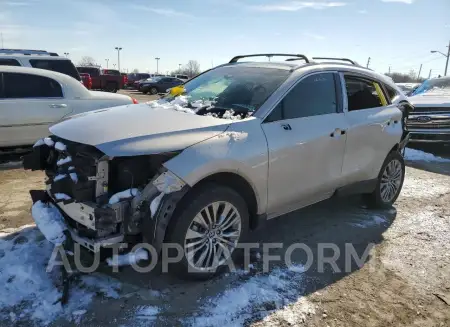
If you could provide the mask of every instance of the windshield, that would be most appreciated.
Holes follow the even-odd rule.
[[[437,79],[432,79],[424,81],[412,94],[412,95],[416,95],[424,93],[428,93],[434,91],[445,91],[450,92],[450,78],[441,78]]]
[[[286,80],[290,73],[289,70],[269,68],[253,67],[244,67],[238,65],[232,66],[219,67],[200,75],[181,86],[173,88],[172,90],[163,100],[170,102],[178,96],[182,96],[187,101],[182,101],[184,107],[191,109],[197,114],[202,115],[211,115],[219,117],[230,118],[230,115],[235,116],[246,117],[256,112],[273,92]]]

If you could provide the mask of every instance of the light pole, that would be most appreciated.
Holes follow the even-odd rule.
[[[68,52],[64,52],[64,54],[67,58],[69,54]]]
[[[116,67],[116,64],[113,64],[114,68]]]
[[[158,75],[159,71],[159,62],[160,58],[158,57],[155,58],[155,59],[157,63],[157,72],[156,72]]]
[[[178,64],[179,66],[179,70],[181,73],[181,68],[182,64]]]
[[[115,51],[116,49],[118,53],[118,69],[120,73],[120,50],[122,50],[122,47],[115,47]]]
[[[109,67],[109,59],[105,59],[107,66],[107,70]]]
[[[445,54],[439,51],[433,50],[432,49],[431,53],[438,53],[442,55],[447,58],[446,61],[444,76],[447,76],[448,67],[450,55],[450,41],[449,43],[448,50],[447,54]]]

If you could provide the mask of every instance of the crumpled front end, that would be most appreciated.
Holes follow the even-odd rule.
[[[119,243],[127,244],[140,242],[144,240],[151,243],[155,241],[160,220],[158,215],[162,206],[187,187],[184,182],[163,167],[162,164],[177,154],[173,152],[154,155],[111,158],[92,146],[73,142],[53,136],[37,142],[32,153],[24,157],[24,169],[44,170],[47,177],[45,191],[32,191],[33,203],[39,200],[53,202],[62,214],[74,241],[93,251],[98,251],[103,247]],[[149,229],[153,229],[154,233],[150,233]]]

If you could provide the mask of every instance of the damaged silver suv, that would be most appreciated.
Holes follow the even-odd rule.
[[[403,184],[405,169],[401,151],[405,144],[403,105],[408,101],[392,81],[347,59],[327,58],[308,58],[303,55],[264,54],[234,57],[230,62],[207,71],[178,87],[172,89],[162,99],[144,104],[110,108],[73,116],[51,127],[52,136],[36,143],[33,153],[24,158],[25,169],[45,170],[47,191],[32,191],[33,202],[42,201],[59,209],[72,239],[91,251],[98,251],[103,247],[119,243],[129,244],[147,242],[159,251],[166,242],[177,243],[184,249],[184,257],[171,269],[184,277],[210,277],[231,257],[248,232],[262,222],[339,194],[361,193],[373,206],[389,206],[397,199]],[[292,59],[275,62],[237,62],[243,58],[256,56],[284,56]]]

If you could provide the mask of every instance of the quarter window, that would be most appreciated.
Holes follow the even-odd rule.
[[[3,73],[4,79],[4,98],[57,98],[63,96],[60,84],[54,80],[46,77],[28,74],[12,73]]]
[[[338,108],[337,103],[336,91],[334,73],[322,73],[309,76],[300,81],[284,98],[271,113],[268,117],[266,121],[274,121],[278,120],[298,118],[336,113]]]
[[[11,66],[21,66],[19,62],[17,60],[13,59],[0,59],[0,65]]]
[[[362,79],[355,77],[345,76],[345,80],[347,92],[348,104],[348,110],[352,111],[380,107],[387,105],[387,102],[379,83],[373,81]]]

